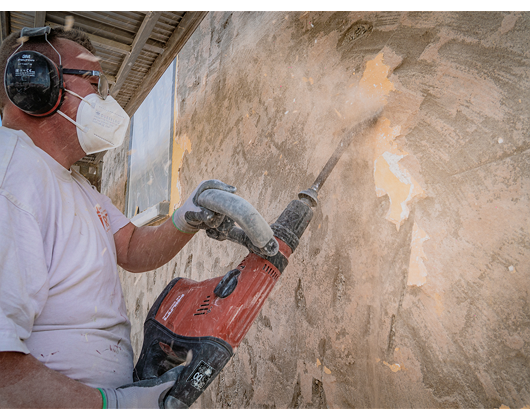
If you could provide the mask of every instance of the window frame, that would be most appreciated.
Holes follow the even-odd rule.
[[[134,120],[136,113],[131,117],[129,135],[129,141],[127,161],[127,177],[124,214],[129,218],[131,222],[137,226],[141,226],[153,224],[168,217],[170,211],[169,207],[171,198],[172,172],[172,161],[175,125],[175,118],[176,96],[177,82],[176,78],[177,74],[177,58],[175,58],[168,67],[173,66],[172,75],[171,115],[170,120],[168,158],[169,164],[168,169],[167,194],[166,199],[155,204],[136,214],[129,216],[130,212],[129,203],[130,190],[131,170],[133,143]]]

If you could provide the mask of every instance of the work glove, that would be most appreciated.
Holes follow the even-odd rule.
[[[177,229],[184,233],[194,234],[201,229],[217,228],[223,221],[225,216],[219,213],[214,212],[198,205],[196,200],[201,193],[208,189],[218,189],[226,192],[233,193],[236,191],[236,187],[228,185],[218,180],[208,180],[200,183],[198,187],[193,191],[183,205],[174,211],[172,218],[174,224]]]
[[[168,371],[161,376],[157,378],[143,380],[122,386],[118,388],[97,388],[101,391],[103,398],[103,408],[114,409],[153,409],[164,408],[163,403],[166,394],[173,386],[184,368],[184,366],[178,366]]]

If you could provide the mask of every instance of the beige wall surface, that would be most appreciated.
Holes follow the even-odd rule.
[[[285,271],[232,360],[193,408],[530,408],[530,215],[529,210],[530,158],[530,13],[283,12],[249,13],[210,12],[178,56],[177,116],[173,148],[173,206],[202,180],[216,178],[238,187],[238,194],[254,205],[270,223],[299,191],[310,186],[346,131],[365,115],[383,107],[379,120],[349,147],[321,191],[315,215]],[[202,231],[165,268],[137,275],[120,271],[133,328],[132,338],[137,357],[142,343],[143,320],[154,300],[172,278],[180,276],[200,280],[222,275],[237,265],[247,252],[236,244],[211,240]],[[105,156],[103,189],[121,209],[125,200],[127,149],[126,145]]]

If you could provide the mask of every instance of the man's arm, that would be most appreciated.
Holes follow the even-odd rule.
[[[0,352],[0,403],[0,408],[51,408],[55,409],[64,408],[81,408],[102,409],[102,398],[100,392],[95,388],[89,387],[48,368],[31,355],[18,352]]]
[[[118,263],[121,267],[128,271],[136,273],[153,270],[160,267],[170,261],[189,241],[193,236],[193,234],[183,233],[176,229],[170,217],[167,221],[160,225],[155,227],[147,226],[137,227],[133,224],[129,223],[114,234]]]
[[[189,241],[200,228],[216,227],[222,220],[223,216],[198,206],[194,199],[207,189],[216,189],[231,193],[235,192],[236,188],[217,180],[202,181],[197,188],[193,191],[183,205],[174,212],[173,216],[161,225],[154,227],[145,226],[139,227],[129,223],[115,233],[114,237],[117,254],[118,265],[130,272],[143,272],[153,270],[160,267],[170,261]],[[202,220],[196,224],[186,219],[187,212],[194,214],[196,220]]]

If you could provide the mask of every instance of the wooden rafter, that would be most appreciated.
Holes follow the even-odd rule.
[[[93,45],[97,47],[101,47],[117,53],[124,54],[128,54],[131,50],[131,46],[115,41],[102,37],[88,33],[86,33]],[[61,24],[49,21],[45,21],[45,25],[53,28],[55,27],[64,26]]]
[[[124,54],[130,53],[131,49],[131,46],[115,41],[95,35],[91,34],[87,34],[90,40],[94,46],[98,46],[109,50],[117,53]]]
[[[129,115],[133,115],[143,101],[152,89],[190,37],[201,22],[209,12],[187,12],[169,39],[166,45],[165,51],[155,60],[146,76],[142,81],[138,90],[125,106],[125,110]]]
[[[142,50],[147,40],[151,34],[162,13],[160,10],[156,12],[148,12],[145,17],[140,28],[137,33],[132,44],[130,53],[127,54],[125,59],[122,63],[116,77],[116,83],[111,92],[114,97],[125,81],[129,73]]]
[[[10,33],[10,25],[9,12],[7,11],[0,11],[0,42],[3,42]]]
[[[46,11],[36,11],[35,14],[34,27],[41,27],[45,26],[45,23]]]

